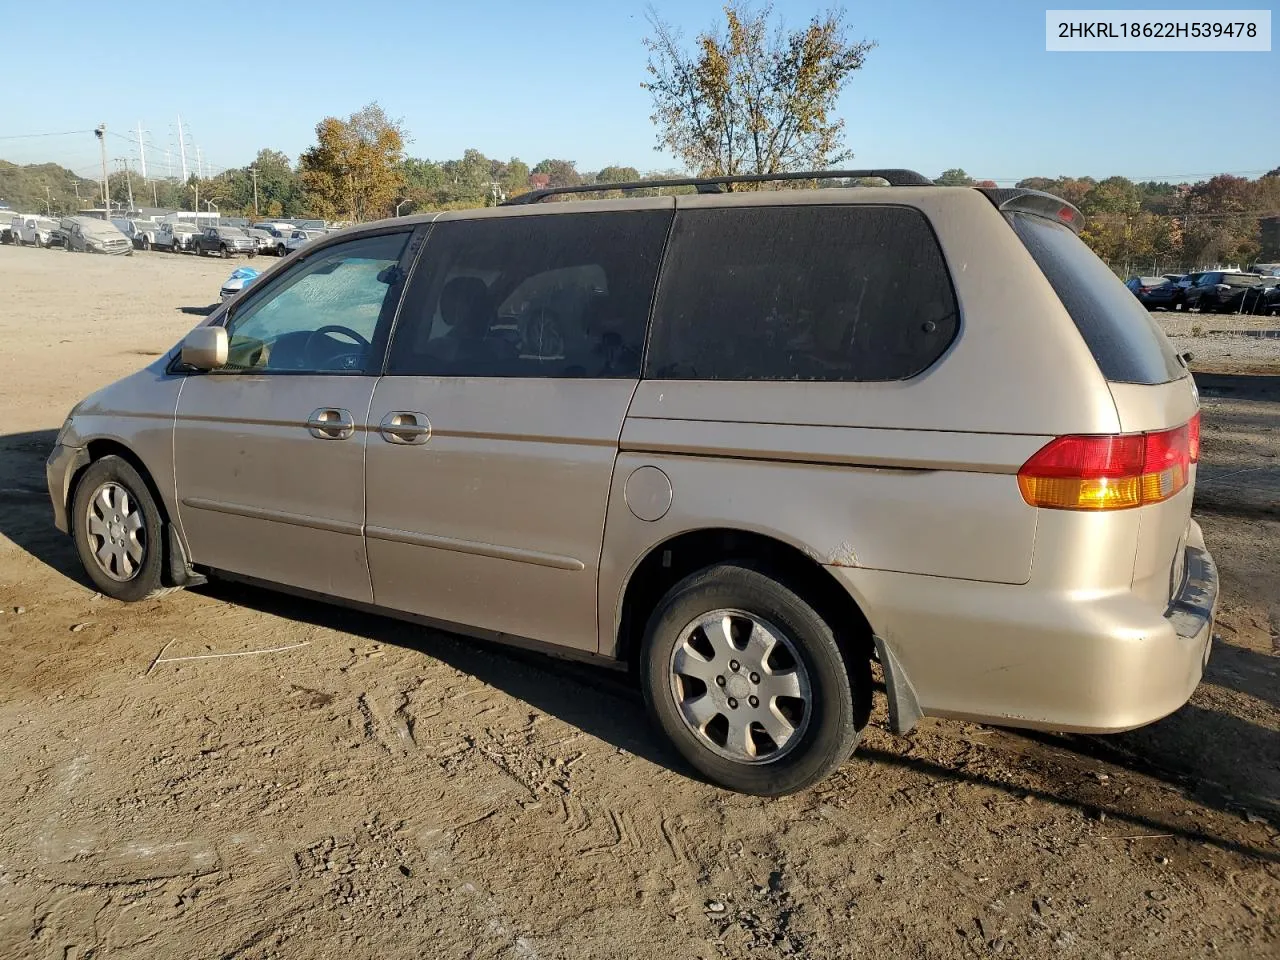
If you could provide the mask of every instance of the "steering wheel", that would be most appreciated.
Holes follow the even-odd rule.
[[[312,350],[318,336],[336,334],[351,339],[360,349],[360,355],[371,348],[371,344],[366,338],[356,331],[341,325],[332,324],[322,326],[309,334],[303,349],[304,366],[312,368],[317,366],[312,357]],[[338,354],[325,359],[331,360],[342,354]]]

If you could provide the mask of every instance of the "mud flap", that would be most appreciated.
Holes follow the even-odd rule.
[[[207,582],[207,578],[202,574],[196,573],[189,561],[175,526],[171,523],[165,523],[166,539],[166,557],[167,563],[165,581],[167,586],[183,587],[198,586]]]
[[[880,636],[873,636],[878,659],[882,667],[888,699],[889,725],[892,732],[896,734],[905,734],[914,728],[923,715],[915,692],[903,667],[885,641]]]

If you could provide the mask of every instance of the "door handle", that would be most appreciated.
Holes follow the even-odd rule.
[[[430,422],[424,414],[411,411],[393,411],[385,416],[380,423],[379,432],[385,441],[398,444],[413,445],[426,443],[431,438],[432,428]]]
[[[354,419],[349,411],[339,408],[318,408],[309,415],[306,424],[312,436],[320,439],[333,440],[345,440],[353,436],[355,428]]]

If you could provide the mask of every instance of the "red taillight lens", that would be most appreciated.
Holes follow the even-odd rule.
[[[1018,473],[1019,487],[1025,501],[1031,505],[1057,509],[1088,510],[1124,509],[1165,500],[1180,492],[1189,482],[1191,464],[1199,454],[1199,415],[1186,425],[1166,431],[1108,436],[1062,436],[1050,442],[1027,461]]]

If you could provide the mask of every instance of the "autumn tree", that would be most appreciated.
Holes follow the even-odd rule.
[[[404,133],[401,122],[390,119],[375,101],[343,120],[333,117],[324,118],[316,127],[317,143],[301,155],[299,173],[312,211],[324,219],[347,219],[358,222],[391,215],[403,183],[402,165],[404,146]]]
[[[851,41],[843,14],[835,11],[815,18],[794,32],[772,22],[772,5],[753,10],[744,0],[730,0],[724,8],[725,23],[700,34],[689,48],[678,31],[650,10],[648,18],[653,33],[643,41],[649,55],[647,69],[650,79],[641,86],[650,93],[654,112],[651,118],[658,128],[657,149],[669,151],[701,175],[761,174],[832,167],[853,156],[844,146],[844,121],[833,117],[838,98],[875,44]]]
[[[583,183],[583,178],[576,168],[575,161],[548,158],[541,161],[532,169],[532,173],[546,174],[550,177],[549,186],[556,187],[577,185]]]

